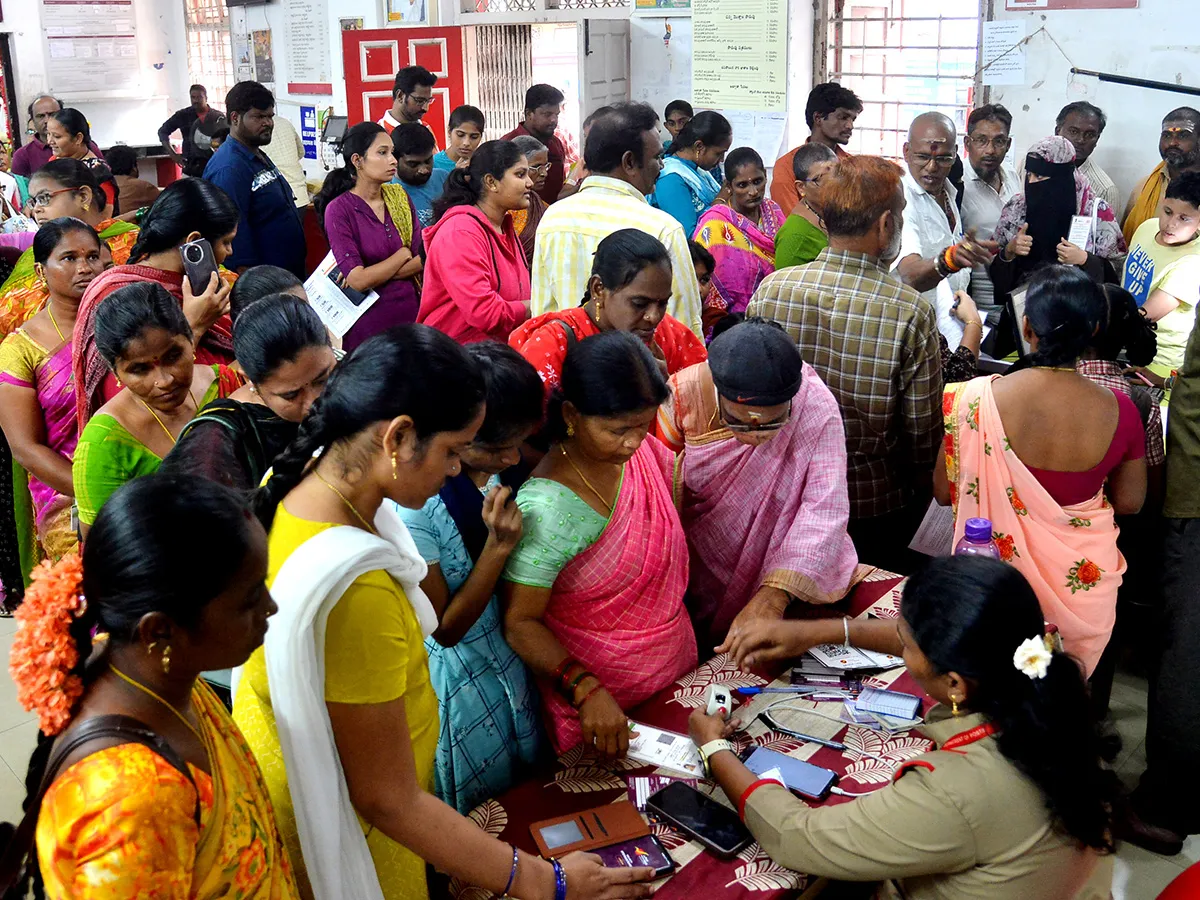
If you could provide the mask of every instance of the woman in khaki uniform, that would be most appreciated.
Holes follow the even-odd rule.
[[[1110,808],[1116,777],[1104,767],[1079,665],[1064,653],[1047,650],[1040,604],[1018,570],[991,559],[956,557],[936,560],[907,582],[897,626],[908,671],[937,702],[922,730],[939,748],[903,765],[892,784],[846,804],[813,809],[775,782],[759,780],[721,744],[735,725],[697,710],[690,720],[690,731],[715,779],[736,804],[751,832],[774,861],[799,871],[846,881],[882,882],[875,897],[914,900],[1050,900],[1108,898],[1111,879]]]

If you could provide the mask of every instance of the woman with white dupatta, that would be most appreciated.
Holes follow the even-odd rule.
[[[459,455],[471,442],[484,417],[484,383],[471,357],[452,339],[429,327],[414,325],[392,329],[363,343],[338,366],[260,495],[260,513],[270,527],[268,582],[280,609],[267,643],[248,660],[237,683],[234,715],[261,765],[303,896],[323,900],[427,900],[425,864],[493,892],[533,900],[645,897],[652,870],[604,869],[595,857],[575,853],[554,864],[523,853],[489,836],[432,794],[439,719],[423,641],[439,623],[419,584],[428,571],[407,530],[385,499],[417,510],[460,470]]]

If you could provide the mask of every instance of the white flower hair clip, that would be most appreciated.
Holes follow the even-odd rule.
[[[1031,679],[1041,679],[1045,677],[1053,655],[1052,638],[1048,635],[1028,638],[1017,647],[1013,659],[1016,668]]]

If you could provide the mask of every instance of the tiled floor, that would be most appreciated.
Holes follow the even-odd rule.
[[[4,662],[4,674],[0,679],[0,791],[0,821],[18,821],[25,793],[24,782],[27,761],[36,741],[36,722],[17,704],[15,688],[7,674],[7,660],[16,626],[12,619],[0,619],[0,657]],[[1189,839],[1180,855],[1173,857],[1163,857],[1126,844],[1120,846],[1116,863],[1113,893],[1114,900],[1151,900],[1186,867],[1200,860],[1200,835]],[[1118,674],[1111,701],[1112,715],[1124,742],[1123,752],[1117,762],[1118,772],[1129,785],[1135,784],[1144,764],[1144,740],[1146,693],[1145,680],[1128,675]]]

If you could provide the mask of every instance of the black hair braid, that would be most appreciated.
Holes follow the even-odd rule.
[[[255,493],[254,512],[265,528],[270,529],[277,508],[287,494],[301,482],[307,467],[319,450],[324,447],[321,457],[336,438],[326,435],[326,424],[322,406],[322,399],[318,397],[300,425],[295,440],[273,461],[270,479]],[[336,371],[330,382],[336,377]]]
[[[69,632],[78,652],[78,662],[67,675],[81,677],[85,690],[95,680],[106,665],[103,653],[88,666],[93,648],[93,632],[100,624],[98,607],[94,605],[84,605],[81,611],[71,624]],[[22,805],[23,812],[28,813],[34,803],[40,802],[40,791],[56,740],[54,736],[48,736],[39,730],[35,748],[29,759],[25,780],[26,795]],[[12,896],[31,896],[40,900],[45,896],[44,885],[38,861],[36,842],[31,850],[24,876],[14,887]]]

